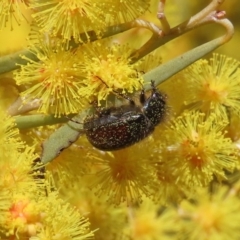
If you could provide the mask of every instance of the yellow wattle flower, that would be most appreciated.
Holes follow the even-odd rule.
[[[35,19],[42,32],[46,32],[53,36],[61,36],[63,40],[68,42],[72,38],[77,42],[81,42],[89,38],[89,36],[87,32],[92,30],[100,36],[107,26],[130,21],[141,15],[147,11],[150,5],[150,0],[143,1],[139,0],[135,1],[117,0],[111,1],[105,0],[101,1],[95,0],[63,0],[57,1],[51,0],[47,2],[43,0],[36,1],[30,0],[30,8],[34,10],[33,18]]]
[[[148,142],[148,138],[139,143],[125,149],[120,150],[111,152],[106,152],[104,155],[100,153],[93,159],[93,163],[95,163],[98,168],[95,171],[95,175],[93,175],[93,182],[91,187],[97,188],[93,191],[99,196],[106,196],[108,202],[114,205],[118,205],[121,203],[125,203],[128,205],[130,205],[137,201],[141,202],[143,195],[150,197],[152,193],[153,175],[154,169],[149,158],[149,154],[150,149],[146,149],[146,145]]]
[[[128,223],[124,230],[125,234],[131,239],[145,240],[160,239],[169,240],[174,239],[174,234],[169,234],[169,232],[174,233],[180,230],[178,224],[174,224],[174,220],[171,215],[171,212],[169,215],[168,209],[166,209],[160,213],[158,213],[159,209],[159,204],[154,204],[151,200],[144,198],[143,203],[139,206],[132,206],[129,210],[130,213],[128,219]]]
[[[220,187],[212,193],[210,193],[205,189],[198,189],[198,190],[191,199],[193,201],[188,201],[184,200],[180,205],[178,212],[180,217],[178,220],[178,225],[183,230],[178,232],[178,236],[180,240],[183,237],[192,240],[219,239],[217,240],[234,239],[238,239],[240,232],[238,223],[240,219],[239,209],[240,205],[239,198],[236,196],[230,196],[229,191],[226,187]]]
[[[240,62],[236,60],[226,56],[217,54],[213,54],[213,57],[209,61],[205,60],[200,60],[195,63],[185,70],[180,75],[183,81],[181,84],[184,84],[187,92],[186,96],[186,103],[190,105],[194,108],[206,112],[213,112],[220,116],[225,117],[229,110],[236,114],[240,117],[240,102],[239,98],[240,92],[240,78],[239,76],[240,72],[239,70]]]
[[[2,28],[6,27],[7,23],[10,22],[11,28],[12,30],[13,28],[13,22],[16,21],[18,25],[19,25],[21,21],[26,20],[26,18],[25,14],[26,14],[25,10],[28,6],[28,0],[12,1],[14,0],[1,0],[0,3],[0,29],[4,29]]]
[[[55,116],[66,115],[72,113],[79,113],[85,104],[85,100],[78,94],[78,90],[82,87],[81,75],[75,63],[79,60],[72,51],[65,51],[64,47],[58,42],[48,43],[40,42],[38,46],[32,46],[31,50],[37,57],[41,61],[34,61],[26,58],[30,63],[26,65],[21,65],[21,70],[15,72],[15,78],[18,85],[28,85],[29,87],[24,91],[21,94],[25,102],[35,99],[40,99],[40,105],[38,111],[43,113],[54,114]]]
[[[63,0],[57,1],[53,0],[47,1],[41,0],[37,1],[31,0],[30,2],[30,6],[35,12],[33,16],[41,30],[41,32],[46,32],[52,36],[61,36],[63,41],[68,41],[72,38],[77,42],[82,42],[82,38],[88,38],[87,31],[91,30],[95,30],[104,29],[106,24],[103,20],[104,15],[105,11],[105,6],[107,4],[101,1],[78,0],[80,1],[72,0]],[[79,34],[83,33],[83,35]]]
[[[126,46],[122,46],[117,44],[113,44],[109,46],[104,43],[99,42],[97,43],[92,43],[91,46],[87,46],[79,49],[78,54],[82,59],[82,62],[79,62],[78,66],[84,77],[83,82],[84,86],[80,88],[78,92],[80,96],[89,99],[90,102],[96,97],[99,105],[101,100],[106,100],[107,96],[114,91],[119,91],[122,93],[126,92],[131,93],[142,88],[143,79],[139,77],[136,68],[137,64],[131,66],[129,57],[130,53],[130,49]]]
[[[193,111],[195,112],[187,112],[175,120],[170,128],[163,133],[164,139],[162,149],[163,149],[164,163],[172,169],[177,183],[179,184],[183,184],[187,186],[206,186],[213,180],[214,176],[220,181],[226,178],[225,170],[232,172],[237,166],[236,150],[234,145],[230,139],[224,136],[224,129],[228,123],[212,113],[208,118],[205,114]]]

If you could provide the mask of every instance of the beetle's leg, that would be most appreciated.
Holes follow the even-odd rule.
[[[90,103],[93,105],[94,109],[96,112],[97,116],[101,116],[101,112],[102,108],[99,106],[98,105],[97,101],[95,99],[94,101]]]
[[[140,85],[141,83],[142,88],[139,98],[140,103],[141,103],[143,106],[146,100],[146,97],[144,88],[142,83],[139,81]],[[139,73],[142,75],[146,73],[143,71],[138,71],[136,70],[139,76]]]
[[[153,80],[151,80],[152,93],[155,93],[157,90],[155,85],[155,81]]]
[[[73,118],[70,118],[67,116],[64,117],[70,121],[80,124],[85,124],[81,122],[79,122],[78,121],[71,119]]]
[[[144,89],[142,89],[139,97],[139,100],[142,105],[145,103],[146,99],[146,97]]]
[[[135,103],[133,99],[126,95],[115,90],[112,91],[117,94],[119,96],[129,101],[129,103],[131,106],[135,106]]]

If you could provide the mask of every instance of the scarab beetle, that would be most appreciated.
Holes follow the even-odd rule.
[[[121,149],[132,145],[140,141],[145,138],[154,131],[155,126],[159,124],[165,117],[167,109],[166,96],[158,91],[155,86],[153,80],[151,83],[152,88],[150,96],[146,99],[144,90],[142,90],[139,98],[141,106],[137,106],[133,100],[119,93],[119,95],[128,99],[130,104],[117,107],[106,108],[96,114],[98,115],[85,119],[83,127],[87,138],[92,145],[97,148],[104,151],[109,151]]]

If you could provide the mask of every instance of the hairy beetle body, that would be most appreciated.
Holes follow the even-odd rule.
[[[140,141],[145,138],[154,131],[155,126],[159,124],[164,118],[166,114],[166,97],[161,93],[154,87],[154,83],[152,81],[152,92],[149,98],[145,99],[145,93],[142,91],[140,95],[140,101],[142,104],[142,106],[136,106],[132,99],[129,105],[123,105],[119,107],[115,107],[107,108],[99,112],[97,116],[91,117],[86,119],[84,123],[84,128],[86,132],[86,135],[90,143],[95,147],[101,150],[105,151],[109,151],[121,149],[132,145]]]

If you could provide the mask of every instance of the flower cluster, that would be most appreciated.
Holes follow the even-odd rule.
[[[240,82],[239,73],[240,62],[236,60],[226,56],[217,54],[213,54],[213,57],[209,61],[205,60],[200,60],[195,63],[184,71],[180,77],[184,78],[185,91],[188,93],[185,102],[188,105],[190,105],[196,109],[198,109],[207,113],[212,112],[216,113],[219,116],[225,116],[228,112],[234,113],[240,116],[240,107],[239,96],[240,92],[239,86]]]
[[[226,179],[225,170],[232,172],[238,165],[236,154],[236,149],[230,138],[225,137],[223,131],[227,124],[226,122],[222,121],[214,115],[206,116],[205,114],[197,112],[187,112],[176,119],[169,129],[164,132],[165,137],[163,153],[164,155],[164,164],[168,165],[169,164],[172,170],[176,180],[185,185],[194,186],[208,186],[215,176],[220,181]]]
[[[27,146],[20,138],[19,131],[15,128],[13,120],[5,115],[1,109],[0,138],[1,153],[0,160],[0,165],[2,170],[0,176],[0,186],[1,190],[0,199],[0,227],[1,237],[7,237],[12,238],[17,235],[19,239],[52,239],[58,237],[62,239],[66,238],[77,239],[86,239],[94,235],[89,229],[89,221],[71,206],[59,197],[57,192],[50,191],[51,187],[50,182],[43,180],[42,166],[37,163],[38,156],[34,154],[35,148]]]
[[[112,25],[117,23],[130,21],[142,14],[149,8],[149,1],[136,1],[130,2],[125,0],[123,1],[118,0],[116,1],[107,1],[105,0],[100,2],[96,0],[92,1],[86,0],[74,1],[76,0],[66,0],[56,1],[52,0],[47,2],[40,0],[38,1],[30,1],[30,6],[34,11],[33,17],[41,29],[42,32],[51,32],[51,35],[56,36],[61,36],[63,40],[68,41],[72,38],[77,42],[81,42],[84,40],[89,38],[89,31],[92,30],[99,31],[99,36],[106,26]]]
[[[41,42],[39,47],[33,46],[31,51],[39,59],[35,61],[25,57],[29,64],[21,66],[21,71],[16,73],[15,79],[19,85],[28,86],[26,90],[21,93],[25,103],[29,102],[32,99],[39,99],[41,102],[38,110],[43,113],[51,113],[56,116],[67,115],[71,113],[77,113],[81,110],[87,107],[87,103],[97,100],[99,104],[101,100],[105,100],[111,92],[122,89],[123,93],[127,91],[131,93],[141,88],[142,80],[135,69],[137,64],[131,66],[128,57],[130,49],[116,44],[109,47],[104,44],[99,43],[88,46],[80,47],[78,51],[66,51],[61,43],[54,41],[48,44]],[[108,69],[107,73],[104,69]]]
[[[47,0],[8,1],[2,0],[0,4],[0,30],[4,29],[9,20],[12,25],[14,18],[19,25],[26,16],[24,8],[31,13],[31,29],[27,39],[28,47],[20,55],[3,58],[3,63],[9,63],[9,59],[18,59],[11,64],[10,70],[18,69],[0,77],[0,235],[0,239],[39,240],[54,239],[141,240],[164,239],[216,240],[239,239],[240,199],[239,149],[240,145],[240,73],[238,60],[216,53],[208,59],[201,59],[177,73],[166,64],[159,67],[167,56],[158,51],[149,54],[155,48],[196,27],[211,22],[224,23],[226,13],[215,11],[222,1],[214,1],[201,13],[174,28],[169,27],[165,6],[167,1],[91,0]],[[102,135],[114,138],[125,136],[133,127],[132,122],[138,126],[140,116],[149,128],[145,137],[131,146],[112,151],[100,150],[91,145],[89,132],[96,134],[94,138],[109,140]],[[156,12],[162,26],[136,18],[153,10]],[[158,86],[160,79],[168,71],[175,75],[163,84]],[[154,97],[163,92],[164,107],[159,110],[160,103]],[[189,47],[187,40],[171,53]],[[159,112],[165,115],[155,127],[155,117],[159,118]],[[171,10],[178,15],[182,12],[173,4]],[[0,73],[5,67],[0,58]],[[181,65],[177,59],[175,63],[178,70]],[[127,34],[116,35],[128,30]],[[158,69],[168,69],[159,73]]]

